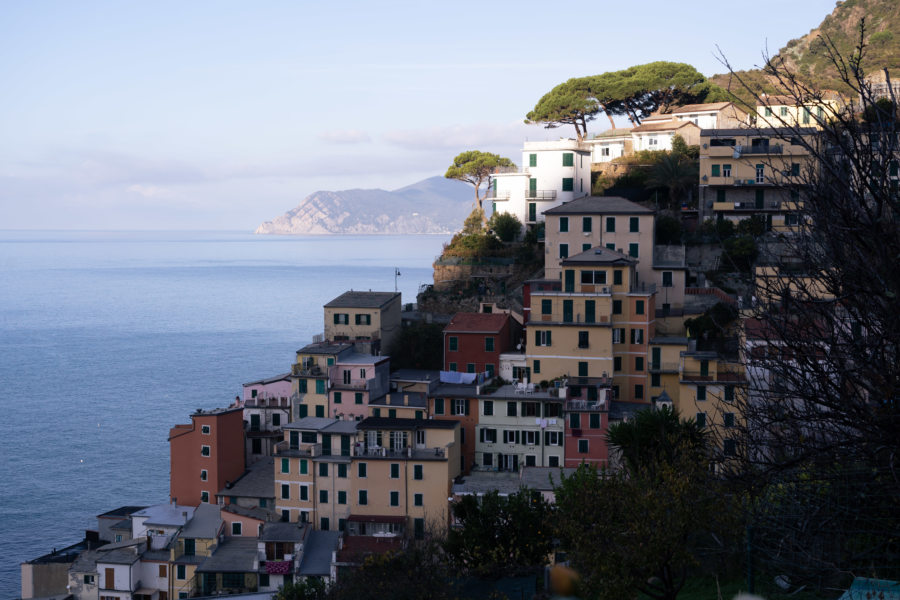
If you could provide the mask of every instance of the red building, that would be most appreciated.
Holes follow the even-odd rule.
[[[474,373],[487,372],[492,375],[499,370],[500,354],[513,348],[521,333],[521,326],[506,313],[456,313],[443,331],[444,337],[444,370]]]
[[[611,385],[612,381],[609,377],[573,377],[568,380],[568,385],[566,389],[564,449],[564,467],[576,467],[583,462],[602,466],[608,463],[609,456],[606,435],[609,424],[609,412],[611,407],[612,393]]]
[[[237,407],[228,409],[200,410],[191,415],[192,423],[177,425],[170,430],[169,438],[170,448],[170,498],[180,505],[195,506],[205,502],[216,503],[216,493],[226,486],[226,482],[235,482],[245,471],[243,408]]]

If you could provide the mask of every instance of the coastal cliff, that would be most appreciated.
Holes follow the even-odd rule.
[[[464,183],[436,176],[402,188],[390,191],[379,189],[357,189],[338,191],[318,191],[304,198],[299,205],[274,220],[264,222],[255,230],[256,234],[312,235],[317,234],[448,234],[456,231],[472,209],[473,201],[473,189]]]

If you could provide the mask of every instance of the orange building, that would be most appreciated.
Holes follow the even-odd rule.
[[[226,409],[199,410],[191,415],[191,423],[178,425],[172,428],[169,435],[171,468],[170,475],[170,497],[180,505],[197,506],[202,503],[214,503],[216,494],[230,482],[237,480],[245,471],[243,409],[238,407]]]

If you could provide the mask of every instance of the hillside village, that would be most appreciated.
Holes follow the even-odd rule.
[[[293,360],[264,379],[243,384],[242,394],[215,410],[198,410],[169,431],[171,469],[169,502],[151,506],[123,506],[97,516],[97,527],[79,544],[22,564],[22,597],[157,600],[255,592],[273,594],[287,582],[311,577],[333,582],[371,556],[404,548],[411,542],[458,526],[452,506],[466,496],[534,490],[552,503],[561,476],[585,464],[620,469],[621,459],[606,437],[611,425],[628,422],[641,411],[669,408],[708,431],[713,443],[709,469],[720,473],[746,452],[747,406],[758,380],[777,386],[763,362],[748,364],[747,357],[763,357],[773,346],[757,308],[775,300],[772,290],[784,257],[771,254],[783,243],[807,229],[801,194],[821,129],[853,100],[834,93],[805,102],[772,94],[749,113],[733,102],[685,105],[652,116],[631,129],[612,129],[593,138],[523,143],[521,168],[503,168],[492,174],[489,195],[495,212],[514,215],[522,225],[520,238],[540,229],[541,266],[521,285],[521,306],[481,295],[476,310],[444,316],[441,369],[392,368],[388,349],[402,330],[427,317],[395,292],[345,291],[323,306],[323,332],[298,349]],[[648,150],[671,151],[678,141],[698,149],[697,199],[674,209],[685,229],[756,220],[765,249],[746,274],[746,288],[724,290],[706,277],[707,264],[692,262],[683,243],[657,243],[658,208],[623,197],[592,195],[592,172],[615,172],[615,159]],[[452,277],[490,279],[497,265],[461,265]],[[446,269],[435,269],[435,288],[447,287]],[[886,167],[886,177],[897,183],[897,160]]]

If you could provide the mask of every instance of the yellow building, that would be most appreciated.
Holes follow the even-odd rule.
[[[709,215],[711,210],[716,216],[737,222],[755,215],[765,218],[769,229],[788,231],[799,226],[798,205],[804,182],[808,180],[811,158],[805,144],[815,143],[816,130],[810,127],[798,130],[782,129],[710,129],[701,131],[700,170],[700,182],[699,189],[702,214]]]
[[[756,127],[811,127],[820,129],[838,114],[845,109],[846,102],[837,92],[827,91],[821,93],[821,98],[799,99],[789,95],[762,95],[756,109]]]
[[[308,522],[319,530],[347,530],[350,535],[372,535],[376,533],[420,535],[429,527],[446,527],[449,517],[447,499],[453,479],[459,474],[460,424],[456,421],[377,417],[354,421],[308,417],[285,426],[285,439],[276,446],[275,467],[276,508],[285,520]]]
[[[219,543],[219,537],[224,531],[224,523],[220,516],[218,506],[201,505],[169,546],[170,559],[169,598],[181,598],[183,593],[189,597],[201,594],[203,581],[200,573],[197,573],[197,568],[214,553]]]
[[[650,400],[647,394],[647,366],[648,344],[655,332],[655,311],[656,285],[638,285],[635,259],[615,250],[597,247],[562,260],[562,285],[543,285],[539,282],[529,282],[529,315],[526,360],[533,381],[570,377],[597,377],[612,376],[614,397],[620,400],[643,402]]]
[[[702,425],[716,429],[715,439],[721,440],[723,455],[732,457],[736,452],[737,435],[731,437],[728,430],[741,426],[740,403],[736,401],[744,392],[746,381],[744,366],[739,363],[722,359],[716,352],[696,350],[696,340],[691,340],[688,350],[681,352],[680,377],[680,385],[678,395],[672,395],[675,407],[683,418],[694,418]]]
[[[688,349],[689,338],[676,336],[657,336],[650,340],[649,348],[650,354],[648,367],[650,378],[649,387],[651,400],[665,392],[670,399],[679,397],[681,389],[680,377],[682,353]]]
[[[329,368],[333,366],[340,357],[351,354],[354,349],[353,344],[342,342],[321,342],[308,345],[297,351],[297,361],[292,367],[292,412],[294,419],[300,419],[308,416],[325,417],[332,413],[329,399]]]
[[[339,341],[356,343],[358,351],[374,354],[379,354],[386,351],[394,337],[400,331],[401,321],[401,295],[397,292],[376,292],[348,291],[324,305],[324,335],[326,341]]]

